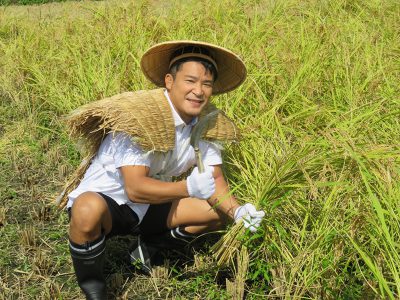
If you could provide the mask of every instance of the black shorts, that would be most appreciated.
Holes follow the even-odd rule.
[[[171,202],[162,204],[150,205],[141,223],[138,226],[139,220],[137,215],[128,205],[124,204],[120,205],[110,197],[102,193],[98,192],[105,200],[108,206],[112,219],[112,228],[111,233],[107,234],[107,238],[118,235],[135,234],[133,235],[142,234],[147,235],[163,233],[168,230],[167,223],[167,218],[172,205]],[[69,215],[72,213],[68,210]]]
[[[167,203],[150,205],[142,221],[139,226],[141,234],[147,235],[158,234],[162,233],[168,230],[167,221],[168,215],[170,211],[172,205],[171,201]]]

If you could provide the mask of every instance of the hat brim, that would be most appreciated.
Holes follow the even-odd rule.
[[[221,94],[233,90],[241,84],[245,80],[247,72],[243,61],[235,54],[229,50],[212,44],[197,41],[182,40],[178,41],[172,41],[160,43],[153,46],[144,53],[141,60],[141,68],[145,76],[153,83],[160,87],[165,87],[165,76],[169,70],[169,64],[172,54],[178,49],[185,46],[198,46],[206,48],[214,59],[218,67],[218,76],[213,87],[213,94]]]

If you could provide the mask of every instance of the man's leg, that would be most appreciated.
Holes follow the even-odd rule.
[[[75,200],[71,210],[71,216],[69,232],[70,250],[71,255],[78,283],[88,299],[106,299],[106,284],[103,272],[105,249],[105,235],[111,231],[112,225],[112,218],[106,202],[103,197],[96,193],[92,192],[85,192]]]
[[[224,227],[226,220],[224,216],[213,208],[210,205],[207,201],[194,198],[183,198],[172,202],[171,208],[167,218],[167,227],[171,229],[179,227],[184,229],[186,232],[197,235],[203,233],[218,230]]]
[[[225,223],[224,217],[210,206],[207,201],[194,198],[183,198],[185,199],[176,200],[171,203],[167,203],[159,205],[150,205],[149,209],[140,225],[141,233],[145,236],[153,236],[158,237],[162,234],[166,233],[176,239],[190,240],[200,234],[221,229]]]
[[[187,246],[200,234],[220,229],[224,226],[225,222],[224,218],[211,207],[206,201],[193,198],[185,198],[168,204],[156,205],[151,205],[140,226],[142,235],[138,240],[137,244],[130,254],[132,262],[139,263],[143,271],[147,273],[151,273],[153,258],[160,249],[183,249]]]
[[[171,208],[167,218],[167,226],[169,229],[164,235],[172,238],[168,239],[171,241],[172,247],[176,246],[184,247],[190,244],[195,240],[201,242],[197,239],[200,235],[205,233],[219,230],[223,228],[226,222],[225,217],[217,211],[211,207],[207,201],[194,198],[185,198],[172,202]]]

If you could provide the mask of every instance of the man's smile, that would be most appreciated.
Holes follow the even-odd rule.
[[[186,100],[187,100],[193,103],[200,104],[204,102],[204,100],[198,99],[187,98]]]

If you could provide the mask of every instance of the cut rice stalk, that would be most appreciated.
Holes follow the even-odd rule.
[[[245,229],[242,220],[233,226],[211,249],[217,261],[217,266],[225,266],[229,264],[229,263],[234,264],[234,260],[239,252],[241,248],[241,241],[237,238],[244,233]]]

